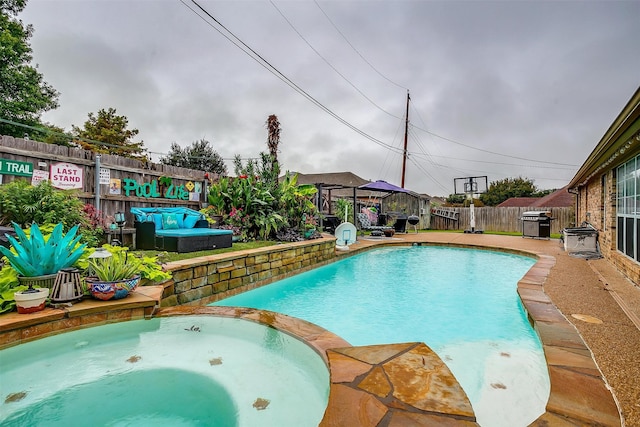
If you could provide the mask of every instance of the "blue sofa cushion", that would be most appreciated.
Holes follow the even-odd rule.
[[[183,218],[187,215],[193,215],[197,216],[201,219],[205,219],[205,216],[201,213],[195,210],[189,208],[183,207],[131,207],[130,211],[135,217],[138,222],[154,221],[149,215],[167,213],[174,213],[177,215],[179,227],[184,228]]]
[[[193,229],[196,223],[200,218],[200,216],[194,215],[186,215],[184,219],[184,229]]]
[[[156,230],[163,229],[166,224],[163,224],[163,214],[174,214],[177,220],[178,228],[193,228],[198,220],[206,218],[202,213],[192,209],[184,207],[151,207],[147,208],[137,207],[133,207],[129,210],[135,217],[136,222],[154,222]],[[190,218],[186,224],[185,222],[186,216],[193,216],[196,218]]]
[[[155,224],[156,230],[159,230],[163,228],[162,218],[162,214],[160,213],[152,213],[153,221]]]

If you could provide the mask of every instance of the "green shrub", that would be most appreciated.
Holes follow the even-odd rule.
[[[346,216],[349,223],[353,218],[353,204],[350,200],[344,199],[337,199],[336,204],[336,215],[340,223],[344,222]]]
[[[14,297],[14,293],[18,291],[24,291],[28,287],[24,285],[20,285],[17,278],[18,274],[16,270],[8,266],[4,266],[0,271],[0,313],[2,313],[14,310],[16,305]]]
[[[82,241],[90,246],[98,246],[102,239],[104,231],[103,227],[96,223],[94,217],[99,216],[95,209],[89,209],[77,196],[77,192],[72,190],[62,190],[54,188],[47,180],[35,186],[30,185],[26,180],[16,180],[10,183],[0,186],[0,224],[8,225],[14,222],[24,229],[29,227],[33,223],[40,225],[62,223],[65,232],[78,224],[80,228],[79,232],[82,236]]]

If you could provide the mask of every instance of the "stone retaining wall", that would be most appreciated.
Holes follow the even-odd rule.
[[[246,251],[240,251],[190,259],[169,263],[165,268],[173,273],[173,279],[166,283],[161,303],[162,307],[182,305],[205,305],[264,285],[330,262],[335,258],[335,238],[331,236],[320,239],[284,244]]]

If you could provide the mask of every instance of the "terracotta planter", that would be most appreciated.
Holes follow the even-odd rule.
[[[43,310],[45,308],[46,300],[49,294],[49,288],[37,288],[27,291],[19,291],[14,293],[14,298],[16,302],[18,313],[27,314]]]

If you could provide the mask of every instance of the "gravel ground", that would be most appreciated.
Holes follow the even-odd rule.
[[[551,272],[544,286],[545,291],[560,310],[577,329],[592,352],[595,360],[618,401],[626,427],[640,426],[640,331],[623,311],[611,294],[611,290],[615,291],[624,301],[629,310],[640,317],[640,289],[621,275],[605,259],[589,260],[571,257],[559,248],[554,254],[557,263]],[[571,314],[580,314],[592,316],[602,320],[601,324],[586,322],[572,318]]]

